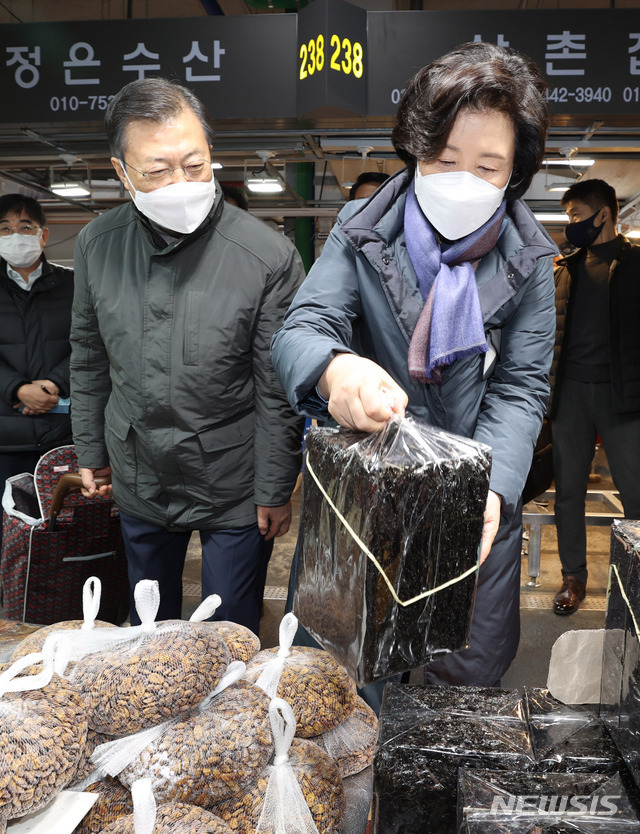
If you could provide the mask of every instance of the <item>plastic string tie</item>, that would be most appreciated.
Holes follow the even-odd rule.
[[[308,470],[323,496],[331,508],[358,546],[371,561],[384,580],[394,600],[400,605],[405,607],[435,594],[465,579],[479,569],[479,562],[461,574],[408,600],[401,600],[397,594],[390,580],[374,555],[349,524],[331,499],[318,478],[310,462],[308,452],[306,456],[306,465]]]
[[[276,656],[267,662],[264,669],[256,681],[256,685],[262,689],[271,699],[275,697],[285,663],[290,654],[291,647],[298,628],[298,619],[291,611],[282,618],[279,628],[279,648]]]
[[[149,777],[138,780],[132,784],[131,791],[134,809],[133,813],[134,821],[134,829],[136,834],[153,834],[155,827],[157,808],[153,794],[152,781]]]
[[[92,576],[87,579],[83,587],[83,622],[81,629],[87,631],[95,628],[95,621],[98,615],[101,599],[101,581],[97,576]]]
[[[610,564],[609,583],[607,591],[607,601],[610,594],[611,586],[611,577],[612,573],[615,573],[618,580],[619,590],[628,610],[635,628],[636,639],[640,642],[640,626],[632,608],[630,601],[623,586],[618,568],[615,564]]]
[[[217,594],[213,594],[204,599],[188,620],[191,622],[202,622],[208,619],[214,615],[216,611],[222,603],[221,597]]]

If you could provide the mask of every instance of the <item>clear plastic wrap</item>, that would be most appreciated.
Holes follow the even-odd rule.
[[[327,754],[311,741],[294,738],[295,720],[291,707],[281,698],[271,700],[270,712],[275,748],[274,762],[261,773],[257,780],[229,799],[215,806],[213,810],[225,820],[233,830],[246,834],[343,834],[345,803],[342,779],[336,765]]]
[[[52,660],[42,654],[32,654],[21,658],[0,674],[0,818],[6,820],[40,809],[73,778],[85,743],[87,731],[86,704],[74,687],[54,674]],[[36,672],[29,675],[20,674],[26,670]]]
[[[535,765],[523,704],[517,691],[472,687],[429,687],[388,683],[385,689],[379,720],[378,737],[374,761],[374,831],[378,834],[423,834],[427,832],[456,834],[456,817],[457,771],[459,767],[522,771],[532,769]]]
[[[640,521],[616,520],[612,527],[610,574],[607,602],[606,627],[603,663],[601,705],[601,715],[628,767],[637,788],[640,792]]]
[[[31,653],[41,652],[49,635],[57,631],[66,630],[72,631],[76,630],[89,631],[95,628],[115,628],[114,624],[96,619],[100,607],[101,597],[101,580],[97,577],[91,577],[85,581],[83,589],[83,619],[64,621],[44,626],[26,637],[16,648],[11,655],[12,661]]]
[[[478,554],[489,482],[490,454],[488,447],[407,418],[390,421],[381,431],[370,435],[341,428],[311,428],[306,437],[306,464],[303,477],[302,544],[293,609],[308,632],[350,672],[359,686],[424,665],[439,654],[462,649],[468,641],[477,576]]]
[[[524,694],[532,742],[537,764],[537,769],[541,771],[577,773],[610,773],[618,771],[625,766],[605,726],[599,716],[597,707],[586,705],[566,705],[552,697],[546,689],[525,687]]]
[[[184,803],[156,803],[149,780],[141,779],[132,788],[134,809],[133,813],[119,818],[101,830],[101,834],[232,834],[231,829],[219,818],[202,808]]]
[[[89,725],[93,730],[113,736],[124,736],[164,722],[184,713],[204,699],[215,687],[230,663],[229,652],[223,640],[207,623],[196,621],[171,620],[155,623],[155,617],[159,602],[158,582],[142,580],[135,588],[137,610],[142,622],[136,627],[53,633],[45,641],[43,652],[56,651],[68,660],[66,673],[85,695],[89,703]]]
[[[362,698],[358,697],[353,711],[343,722],[333,729],[311,739],[327,752],[339,767],[343,779],[356,774],[372,765],[378,728],[378,721],[376,713],[366,703]]]
[[[74,834],[98,834],[107,826],[123,817],[133,813],[133,803],[130,791],[121,784],[118,780],[111,777],[107,777],[84,789],[90,793],[98,793],[99,797],[82,821],[74,830]]]
[[[579,834],[638,834],[640,826],[618,775],[604,774],[540,774],[495,772],[460,768],[459,776],[458,807],[460,825],[458,834]]]
[[[294,614],[288,613],[281,621],[279,632],[279,647],[260,651],[247,665],[245,679],[255,683],[266,692],[270,698],[278,697],[284,699],[292,708],[296,721],[298,738],[310,738],[331,730],[346,719],[354,709],[357,696],[355,684],[346,671],[326,651],[312,648],[291,646],[299,624]]]

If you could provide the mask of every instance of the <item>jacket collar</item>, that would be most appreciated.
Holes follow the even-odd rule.
[[[570,270],[574,268],[587,257],[588,247],[582,247],[576,251],[558,260],[556,266],[565,266]],[[624,235],[620,234],[617,237],[621,239],[621,249],[619,261],[621,260],[630,252],[633,245]]]

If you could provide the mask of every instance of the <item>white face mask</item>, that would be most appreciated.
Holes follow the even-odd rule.
[[[37,235],[26,235],[15,233],[5,237],[0,237],[0,255],[8,264],[14,268],[25,268],[35,264],[42,254],[41,232]]]
[[[442,236],[448,240],[458,240],[475,231],[490,219],[502,202],[507,185],[500,189],[466,171],[448,172],[423,175],[416,169],[414,187],[418,202],[427,219]]]
[[[214,202],[216,191],[214,178],[206,182],[183,181],[158,188],[152,191],[144,192],[135,189],[126,172],[126,165],[121,161],[122,167],[126,177],[134,191],[132,198],[137,208],[149,219],[165,229],[185,234],[191,233],[198,228],[210,211]]]

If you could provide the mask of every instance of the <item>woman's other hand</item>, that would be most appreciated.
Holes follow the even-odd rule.
[[[386,371],[370,360],[355,355],[343,353],[336,356],[326,368],[318,383],[318,392],[329,402],[328,409],[330,414],[341,426],[369,432],[379,431],[393,413],[403,417],[408,401],[407,395]]]
[[[484,515],[484,523],[481,543],[480,560],[481,565],[489,554],[500,523],[501,497],[496,493],[489,490],[486,503]]]

